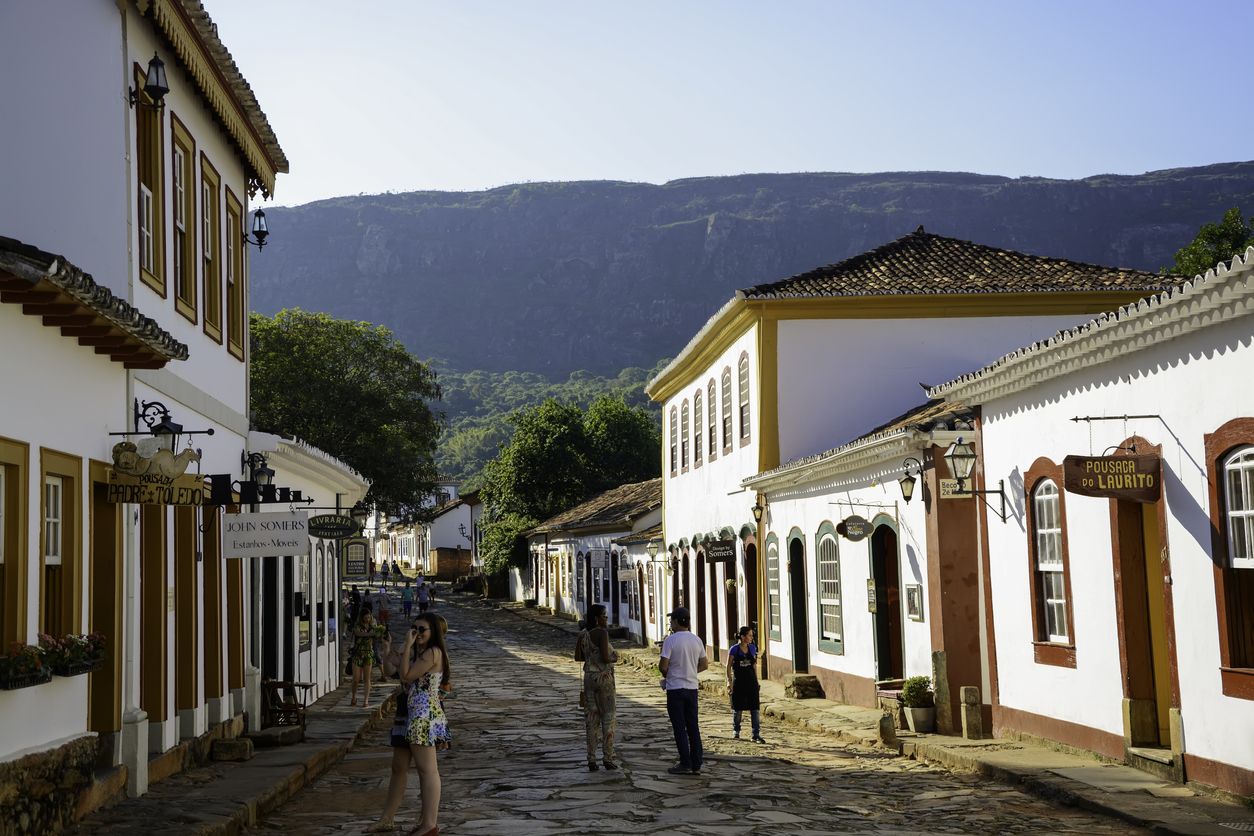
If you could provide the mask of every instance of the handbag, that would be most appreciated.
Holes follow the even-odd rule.
[[[586,708],[586,702],[585,691],[581,688],[579,695],[578,704],[580,708]]]
[[[351,658],[346,661],[345,670],[344,672],[346,676],[351,676],[353,672],[352,669],[352,663]]]

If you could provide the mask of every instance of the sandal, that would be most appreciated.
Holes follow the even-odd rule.
[[[351,706],[355,706],[357,705],[357,701],[355,697],[354,697],[350,703],[350,708]]]
[[[391,832],[395,830],[395,826],[394,821],[388,820],[390,821],[380,821],[371,827],[364,831],[364,833],[374,833]]]

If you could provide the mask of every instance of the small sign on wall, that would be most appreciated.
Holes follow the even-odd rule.
[[[941,499],[962,499],[973,498],[971,480],[964,480],[963,491],[959,493],[959,481],[955,479],[939,479],[939,493]]]
[[[1147,504],[1157,503],[1161,496],[1161,462],[1158,455],[1143,455],[1090,457],[1086,456],[1066,456],[1063,463],[1065,489],[1069,492],[1086,496],[1118,499]]]
[[[735,560],[736,548],[734,539],[721,540],[709,542],[706,548],[706,559],[710,562],[714,562],[733,563]]]
[[[307,511],[271,513],[244,513],[225,516],[222,546],[222,557],[227,558],[245,558],[275,556],[306,556],[310,554],[310,542]]]
[[[877,613],[877,606],[876,585],[874,579],[867,579],[868,612],[873,613]]]
[[[628,569],[618,569],[617,578],[620,582],[629,582],[635,580],[636,574],[634,569],[626,568]]]

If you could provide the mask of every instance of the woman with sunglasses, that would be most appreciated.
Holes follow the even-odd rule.
[[[438,749],[447,747],[449,739],[448,727],[440,698],[440,685],[450,681],[450,669],[445,642],[447,624],[443,617],[430,613],[419,614],[407,636],[399,670],[401,692],[397,698],[397,711],[389,743],[394,749],[388,794],[382,817],[368,832],[386,832],[394,830],[394,818],[404,794],[410,761],[414,763],[420,778],[421,823],[410,832],[424,836],[438,836],[439,829],[437,821],[441,787],[436,755]]]

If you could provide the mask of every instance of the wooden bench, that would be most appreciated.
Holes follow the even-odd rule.
[[[300,725],[301,731],[301,739],[304,741],[307,712],[304,697],[297,694],[299,688],[303,695],[303,689],[311,687],[314,683],[267,680],[263,684],[264,710],[263,727]]]

